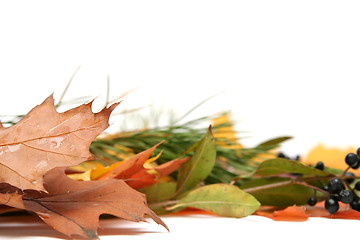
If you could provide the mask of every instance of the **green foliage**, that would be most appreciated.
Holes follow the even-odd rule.
[[[233,217],[244,217],[254,212],[261,204],[251,195],[242,191],[236,186],[222,183],[199,186],[207,177],[212,171],[215,164],[216,154],[215,141],[210,127],[203,138],[199,141],[195,143],[184,152],[189,153],[193,151],[192,158],[180,168],[178,175],[177,182],[166,182],[158,183],[140,190],[146,194],[149,202],[149,206],[157,213],[161,214],[173,211],[178,211],[186,207],[192,207],[214,212],[222,216]]]
[[[320,191],[324,184],[334,175],[328,172],[317,169],[312,167],[306,166],[300,162],[280,158],[267,160],[261,163],[251,178],[244,180],[241,186],[241,189],[252,194],[262,205],[277,206],[282,206],[280,207],[295,205],[302,205],[307,204],[307,200],[314,195],[314,190],[318,189],[318,199],[322,199],[324,196]]]
[[[269,150],[279,147],[281,143],[288,140],[292,138],[293,137],[287,136],[282,136],[284,137],[279,137],[271,139],[259,144],[257,147],[258,148]]]
[[[188,161],[180,168],[179,173],[177,179],[177,194],[181,194],[195,187],[199,184],[204,181],[211,172],[214,166],[216,158],[215,140],[211,132],[211,128],[209,128],[203,139],[196,143],[194,148],[190,149],[194,150],[194,154],[189,161]]]
[[[160,202],[168,200],[175,194],[176,190],[176,182],[160,182],[144,188],[143,188],[138,191],[145,193],[147,197],[147,202],[149,203]]]
[[[173,210],[178,208],[187,207],[192,207],[204,210],[213,212],[222,216],[231,217],[238,217],[238,218],[247,216],[253,213],[261,204],[251,195],[240,190],[237,186],[225,184],[212,184],[197,188],[191,191],[181,198],[179,200],[176,204],[166,209]]]
[[[244,184],[240,187],[246,192],[248,192],[254,196],[262,205],[271,206],[280,206],[280,207],[296,205],[301,205],[306,204],[309,198],[314,195],[313,190],[305,186],[299,185],[292,182],[287,178],[273,177],[266,178],[252,179],[244,182]],[[254,190],[248,191],[251,189],[256,189]],[[280,184],[283,183],[284,185]]]
[[[329,176],[330,174],[328,173],[312,167],[306,166],[299,162],[289,160],[281,158],[276,158],[278,159],[272,159],[265,161],[259,165],[259,166],[255,172],[254,175],[263,176],[268,176],[291,173],[292,174],[300,174],[306,176]]]

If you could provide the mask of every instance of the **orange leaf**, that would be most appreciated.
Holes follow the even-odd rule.
[[[131,178],[131,176],[135,174],[139,171],[144,168],[143,166],[145,162],[149,159],[151,155],[158,145],[159,145],[163,142],[160,142],[151,148],[137,154],[131,158],[122,162],[120,165],[98,178],[99,180],[106,179],[114,179],[112,178],[121,179],[126,179]]]
[[[152,184],[156,183],[158,178],[162,177],[167,176],[181,167],[182,164],[190,159],[190,157],[185,157],[187,158],[181,158],[175,159],[155,167],[155,168],[152,169],[155,170],[155,173],[148,173],[151,172],[147,169],[143,169],[139,171],[130,177],[130,179],[125,179],[125,180],[129,185],[135,189],[137,189],[152,185]]]
[[[94,138],[102,132],[109,126],[108,121],[109,115],[118,104],[114,104],[98,113],[93,113],[91,109],[92,102],[80,106],[62,113],[57,112],[54,105],[54,100],[51,94],[43,103],[34,108],[19,121],[16,125],[6,128],[0,124],[0,182],[5,182],[21,189],[33,189],[45,191],[42,176],[48,171],[56,167],[74,166],[86,160],[92,159],[93,157],[89,150],[90,145]]]
[[[131,176],[131,178],[130,179],[126,179],[125,182],[131,187],[135,189],[139,189],[144,187],[152,185],[152,184],[156,183],[156,176],[152,174],[147,173],[147,171],[148,170],[144,169]]]
[[[303,206],[300,207],[294,206],[289,207],[282,210],[277,210],[273,207],[265,208],[267,207],[262,207],[254,214],[266,217],[276,220],[285,221],[306,221],[310,217],[321,217],[341,219],[351,219],[360,220],[360,212],[354,210],[350,208],[348,204],[346,204],[339,202],[339,210],[335,214],[331,214],[326,211],[324,207],[324,201],[320,201],[314,207],[306,206],[306,208]]]
[[[170,174],[180,168],[182,164],[189,160],[192,157],[187,157],[185,158],[181,158],[175,159],[160,165],[154,168],[159,174],[161,176],[166,176]]]
[[[301,206],[301,208],[295,205],[286,208],[282,210],[277,210],[272,212],[266,211],[260,211],[262,210],[256,211],[256,213],[254,214],[270,218],[277,221],[305,221],[309,218],[305,211],[305,207]]]
[[[349,219],[360,220],[360,212],[357,211],[352,209],[348,209],[350,210],[342,211],[338,211],[337,213],[326,216],[328,218],[345,219]]]

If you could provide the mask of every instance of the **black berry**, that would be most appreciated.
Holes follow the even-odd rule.
[[[357,150],[357,155],[360,156],[360,146]]]
[[[313,197],[309,198],[309,199],[307,203],[309,204],[307,205],[314,206],[317,202],[317,201],[316,197]]]
[[[359,159],[357,155],[353,153],[348,153],[345,158],[345,161],[347,165],[351,167],[355,165],[359,160]]]
[[[339,194],[334,194],[336,195],[332,195],[329,197],[337,202],[340,201],[339,196]]]
[[[333,214],[337,212],[339,208],[339,206],[338,202],[331,198],[330,198],[325,201],[325,209],[331,214]]]
[[[345,189],[344,185],[340,179],[336,177],[331,178],[328,184],[330,194],[331,193],[339,193],[341,190]]]
[[[359,200],[354,200],[354,201],[350,203],[350,207],[355,210],[358,211],[360,211],[360,205],[358,201]]]
[[[341,190],[338,197],[340,201],[347,204],[348,203],[349,203],[353,202],[354,198],[354,197],[353,193],[347,190]]]
[[[358,169],[360,166],[360,161],[358,161],[350,168],[354,169]]]
[[[355,179],[353,178],[348,178],[344,180],[349,184],[353,183]],[[354,173],[350,172],[346,172],[345,176],[350,177],[354,177],[355,176]]]
[[[360,181],[358,181],[355,185],[355,189],[359,191],[360,191]]]
[[[324,163],[321,161],[320,161],[316,163],[315,168],[320,170],[324,170]]]

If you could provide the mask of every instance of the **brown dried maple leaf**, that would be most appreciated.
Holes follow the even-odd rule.
[[[0,182],[8,183],[20,189],[32,189],[45,191],[42,176],[48,171],[56,167],[74,166],[93,157],[89,150],[90,145],[94,138],[102,132],[109,126],[108,121],[110,114],[119,103],[115,103],[109,107],[104,109],[97,113],[93,113],[91,109],[92,102],[80,106],[62,113],[58,113],[55,108],[52,94],[42,103],[34,108],[14,126],[6,128],[0,124]]]
[[[13,207],[20,208],[35,212],[45,222],[56,230],[65,234],[71,237],[78,235],[87,238],[98,239],[97,230],[99,223],[99,216],[104,213],[109,214],[125,219],[133,221],[146,221],[144,215],[150,216],[154,221],[168,229],[161,219],[151,210],[147,207],[145,195],[131,188],[122,180],[110,179],[99,181],[78,181],[68,178],[65,174],[65,168],[55,168],[47,173],[44,177],[44,185],[48,193],[42,193],[32,190],[25,193],[21,200],[21,195],[16,193],[6,193],[0,194],[0,204],[6,204]]]

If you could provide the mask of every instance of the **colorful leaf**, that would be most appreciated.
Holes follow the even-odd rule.
[[[158,145],[162,144],[158,142],[155,146],[137,154],[129,159],[124,161],[124,162],[115,168],[98,178],[99,180],[104,179],[128,179],[132,177],[136,173],[144,168],[143,166],[148,159],[149,159],[151,155]]]
[[[185,158],[181,158],[175,159],[150,169],[143,168],[133,175],[128,179],[124,179],[129,185],[135,189],[137,189],[152,185],[153,184],[163,177],[167,176],[177,170],[182,164],[190,159],[189,157]]]

